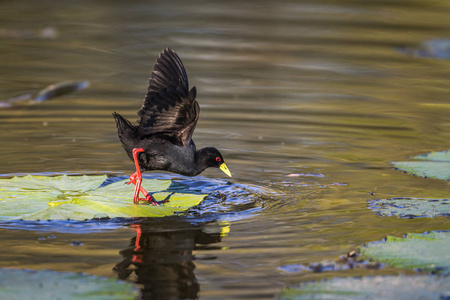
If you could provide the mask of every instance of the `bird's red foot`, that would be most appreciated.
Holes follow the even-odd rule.
[[[130,177],[130,181],[125,183],[128,184],[132,184],[136,185],[135,190],[135,195],[133,199],[133,203],[138,205],[139,201],[146,201],[151,203],[154,205],[159,205],[163,203],[168,202],[168,200],[158,201],[155,200],[141,185],[142,179],[139,179],[137,173],[133,173]],[[139,191],[143,194],[145,198],[140,198],[139,195]]]

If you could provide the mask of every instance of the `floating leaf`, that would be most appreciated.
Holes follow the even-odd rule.
[[[400,169],[412,174],[424,177],[434,178],[444,180],[450,180],[450,162],[439,162],[429,161],[423,162],[411,161],[409,162],[393,162],[393,165],[398,169]]]
[[[195,193],[182,193],[178,186],[176,194],[170,190],[171,180],[144,179],[142,185],[150,192],[157,201],[169,198],[169,202],[159,206],[148,204],[133,205],[132,200],[134,189],[134,185],[125,185],[126,180],[105,185],[101,184],[107,179],[106,175],[98,176],[69,176],[65,175],[53,177],[28,175],[28,176],[0,180],[0,221],[17,219],[32,220],[64,220],[68,219],[77,220],[91,219],[98,217],[107,217],[111,218],[120,217],[158,217],[171,215],[185,210],[200,203],[206,195]]]
[[[417,269],[422,271],[438,273],[446,275],[450,274],[450,231],[437,231],[427,234],[408,234],[403,238],[388,236],[384,242],[376,242],[370,243],[366,246],[359,249],[363,257],[393,266],[394,267],[406,269]]]
[[[136,299],[138,295],[137,290],[132,284],[115,280],[95,276],[65,272],[58,272],[46,270],[41,271],[14,269],[0,269],[0,299],[20,300],[25,299],[98,299],[108,300],[119,299]]]
[[[412,174],[420,176],[434,178],[444,180],[450,180],[450,151],[443,151],[439,152],[434,152],[424,155],[420,155],[413,158],[421,161],[413,161],[391,162],[397,168],[405,171]]]
[[[394,198],[390,199],[380,199],[372,200],[369,204],[371,209],[377,212],[378,215],[383,216],[396,216],[402,218],[432,217],[445,216],[450,216],[450,199],[434,199],[412,198]]]
[[[450,162],[450,150],[445,150],[447,151],[431,152],[427,154],[419,155],[412,158],[416,159],[425,160],[437,161],[441,161]]]
[[[403,299],[407,300],[424,299],[447,299],[450,295],[450,277],[426,276],[407,276],[402,275],[398,276],[379,276],[336,278],[322,281],[304,283],[295,287],[289,287],[282,290],[276,299],[283,300],[320,299],[350,299]]]

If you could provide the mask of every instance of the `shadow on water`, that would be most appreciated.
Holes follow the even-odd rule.
[[[2,222],[0,228],[19,229],[26,231],[40,232],[39,243],[45,247],[67,235],[71,237],[70,246],[81,249],[91,243],[82,237],[90,234],[108,229],[112,233],[120,227],[132,229],[135,236],[129,239],[128,246],[119,251],[120,261],[115,254],[116,263],[112,270],[120,280],[125,280],[136,284],[140,290],[139,299],[195,299],[199,298],[200,285],[194,272],[196,267],[194,262],[198,259],[202,261],[209,261],[217,259],[215,255],[207,255],[208,251],[220,249],[220,246],[216,246],[229,231],[229,222],[212,220],[202,221],[174,216],[173,217],[102,220],[85,221],[83,222],[65,221],[32,222],[28,221]],[[37,250],[36,257],[39,261],[46,260],[60,252],[61,245],[55,249],[56,253],[46,249],[45,259],[42,259],[42,252]],[[197,250],[201,250],[203,254],[197,257],[192,253]],[[74,263],[83,264],[83,258],[79,257]],[[101,256],[96,258],[97,262],[102,260]],[[20,242],[11,247],[16,249]],[[33,248],[35,252],[39,247],[34,246]],[[81,235],[75,240],[75,235]],[[6,256],[8,251],[3,251]]]
[[[200,289],[200,285],[194,273],[195,268],[193,251],[200,248],[206,250],[214,247],[213,244],[220,242],[227,227],[223,227],[216,222],[192,223],[187,220],[176,218],[165,218],[164,220],[158,219],[144,219],[130,226],[136,231],[136,236],[131,239],[129,247],[121,251],[122,260],[115,265],[114,269],[119,279],[137,283],[141,288],[141,299],[197,299]],[[215,259],[213,256],[207,259]]]

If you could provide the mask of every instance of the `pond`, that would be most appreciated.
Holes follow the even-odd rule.
[[[406,160],[416,155],[450,149],[450,62],[439,54],[413,50],[424,42],[439,38],[449,38],[448,3],[444,1],[320,1],[287,1],[192,1],[73,1],[68,3],[49,1],[7,1],[0,4],[0,101],[4,102],[24,94],[34,95],[50,84],[69,80],[88,81],[90,87],[36,104],[22,102],[0,109],[0,173],[4,178],[27,174],[55,175],[104,174],[111,176],[131,175],[134,166],[121,147],[112,113],[116,111],[134,122],[146,91],[149,77],[158,54],[166,47],[176,50],[187,70],[190,86],[196,86],[201,111],[194,138],[197,147],[213,146],[220,149],[233,175],[230,180],[218,169],[209,169],[195,178],[159,172],[145,173],[148,178],[170,179],[213,195],[204,204],[182,216],[133,220],[44,223],[13,222],[0,226],[0,267],[77,272],[140,283],[142,299],[271,299],[289,284],[339,276],[399,274],[405,272],[388,266],[380,270],[358,269],[341,272],[302,273],[281,271],[280,266],[333,260],[365,243],[379,240],[387,236],[450,229],[448,217],[406,219],[379,216],[369,209],[369,200],[398,197],[449,198],[449,182],[406,174],[393,168],[390,162]]]

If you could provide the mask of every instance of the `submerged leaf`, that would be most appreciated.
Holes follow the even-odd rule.
[[[132,200],[135,185],[125,185],[126,180],[105,185],[101,184],[106,180],[107,176],[60,176],[52,177],[27,175],[29,176],[0,180],[0,221],[17,219],[32,220],[64,220],[68,219],[77,220],[91,219],[99,215],[110,218],[121,217],[158,217],[172,215],[177,212],[182,212],[200,203],[206,195],[187,191],[186,193],[180,192],[179,186],[176,193],[170,191],[171,180],[144,179],[142,184],[153,196],[157,201],[169,198],[169,202],[159,206],[149,204],[133,205]]]
[[[403,47],[399,48],[399,51],[408,55],[419,57],[445,59],[450,59],[450,38],[433,38],[435,39],[425,40],[420,44],[416,46],[412,47]]]
[[[438,152],[434,152],[424,155],[420,155],[413,158],[421,161],[412,161],[392,162],[394,167],[419,176],[434,178],[444,180],[450,180],[450,151],[442,151]]]
[[[427,217],[450,216],[450,199],[434,199],[412,198],[394,198],[390,199],[380,199],[372,200],[369,204],[371,209],[381,216],[396,216],[400,218],[410,218]]]
[[[315,272],[315,273],[330,272],[341,271],[355,269],[359,268],[362,269],[366,268],[369,269],[379,269],[382,265],[378,263],[372,263],[362,260],[357,260],[345,258],[344,257],[336,261],[324,261],[319,263],[299,264],[293,264],[280,266],[276,269],[283,272],[290,273]]]
[[[426,234],[408,234],[402,238],[388,236],[385,242],[376,242],[370,243],[366,246],[359,249],[363,257],[369,259],[384,263],[394,267],[406,269],[417,269],[422,271],[442,274],[446,275],[450,274],[450,231],[437,231]]]
[[[295,287],[289,287],[282,290],[276,299],[283,300],[320,299],[355,299],[403,299],[407,300],[424,299],[447,299],[450,295],[450,277],[426,276],[407,276],[402,275],[398,276],[379,276],[336,278],[328,280],[304,283]]]
[[[115,280],[89,275],[65,272],[58,272],[46,270],[38,271],[32,270],[10,269],[0,269],[0,299],[75,299],[102,299],[107,300],[120,299],[136,299],[138,295],[137,290],[132,284]]]

